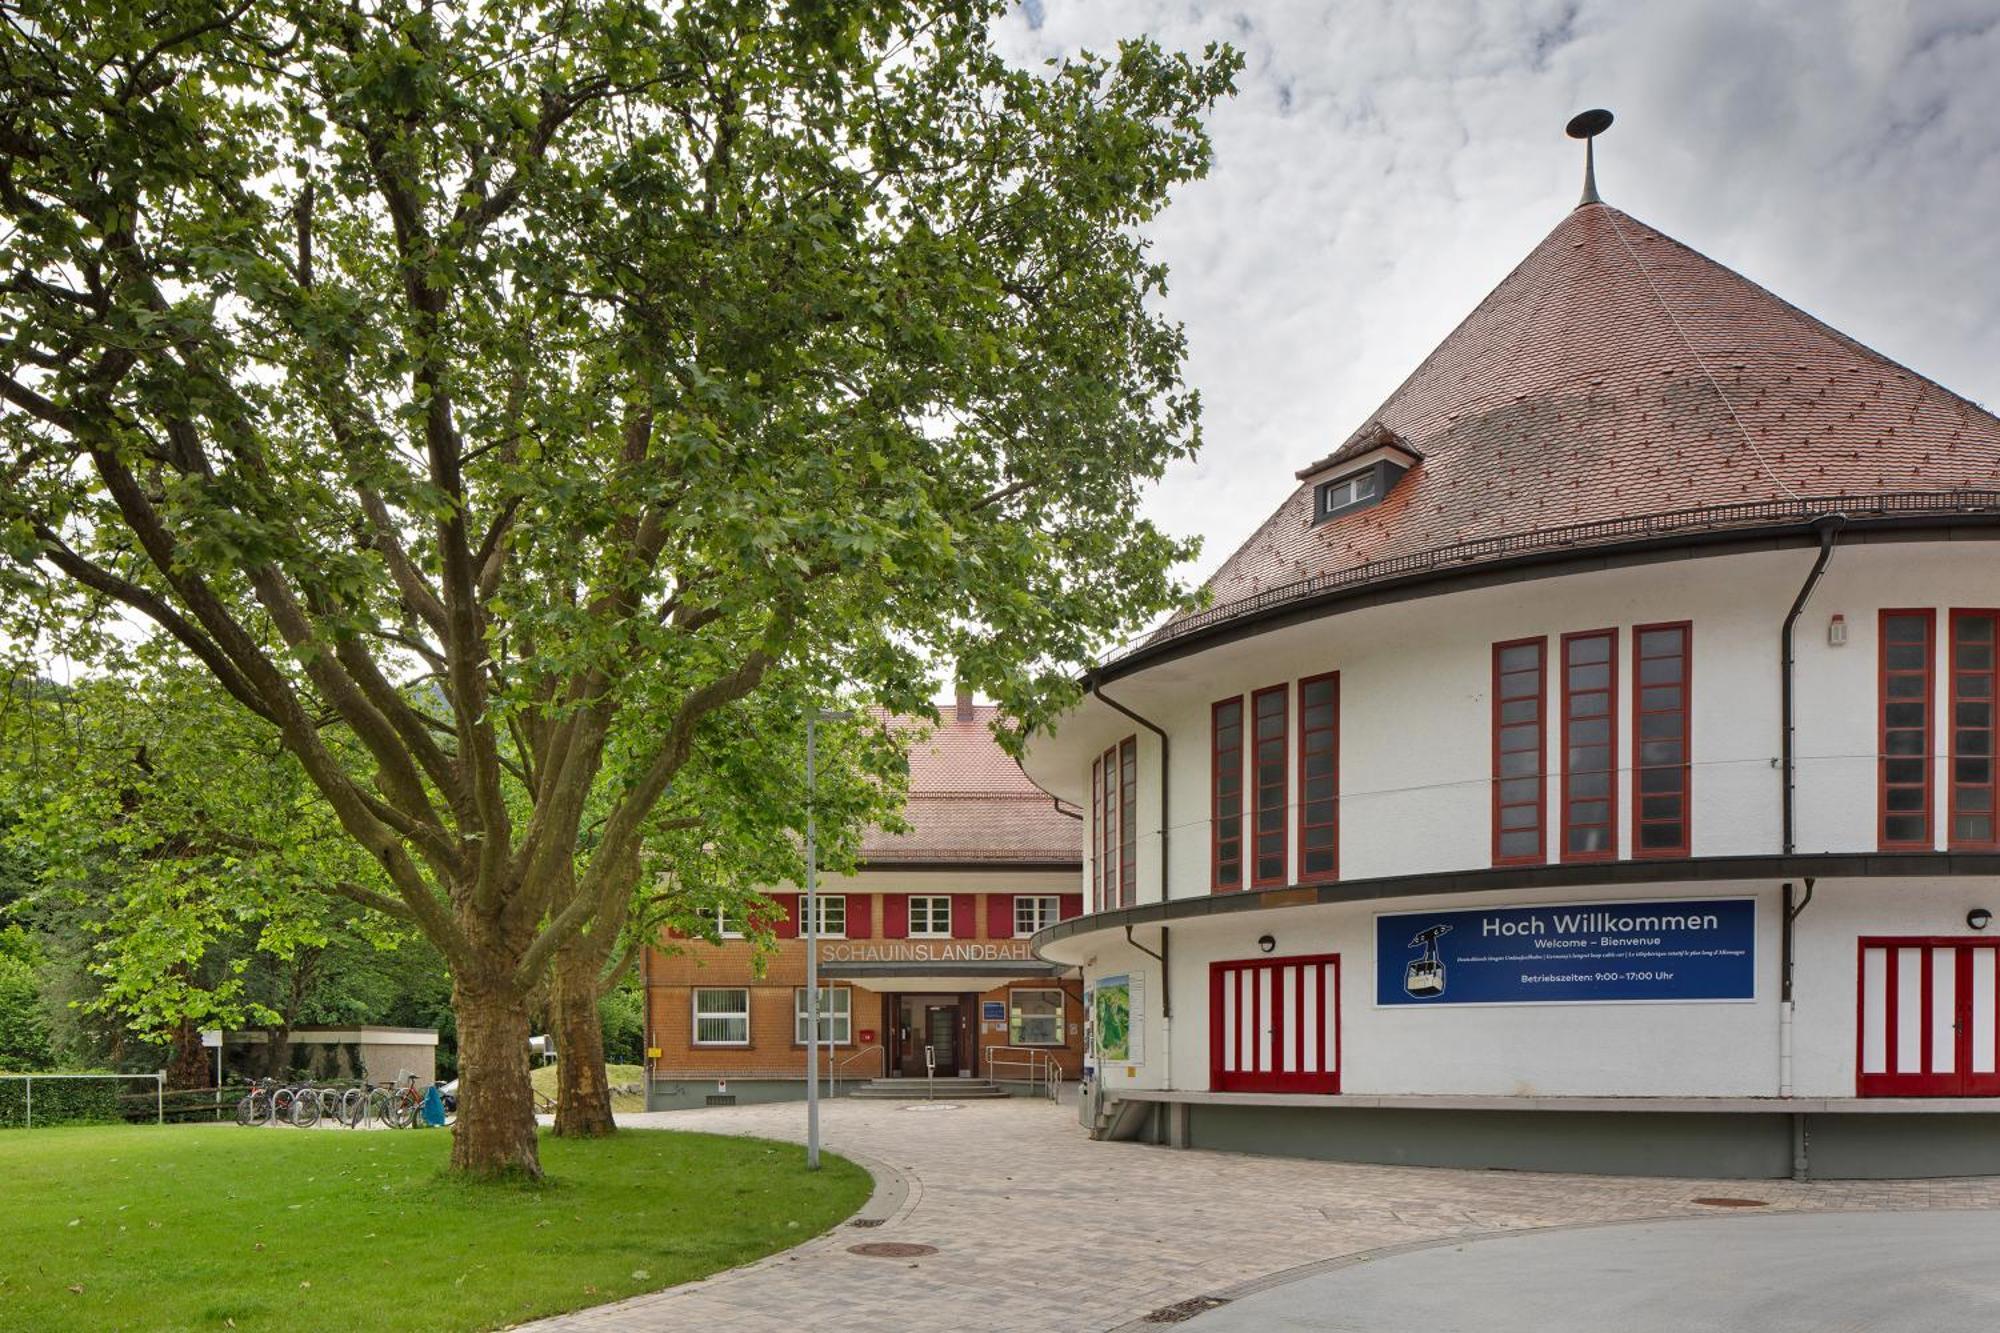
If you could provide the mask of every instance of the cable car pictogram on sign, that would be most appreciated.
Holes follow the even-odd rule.
[[[1420,931],[1406,947],[1422,949],[1422,956],[1408,963],[1404,971],[1403,990],[1415,998],[1430,998],[1444,993],[1446,981],[1445,967],[1439,955],[1437,940],[1452,930],[1452,925],[1439,923]]]

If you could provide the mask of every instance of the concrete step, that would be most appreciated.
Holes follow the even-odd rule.
[[[857,1086],[848,1095],[859,1098],[887,1100],[925,1100],[931,1098],[956,1100],[1001,1098],[1009,1096],[1008,1091],[989,1080],[960,1078],[937,1078],[934,1089],[930,1081],[922,1078],[878,1079]]]

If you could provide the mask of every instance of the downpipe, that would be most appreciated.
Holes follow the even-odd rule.
[[[1099,683],[1093,680],[1090,690],[1093,697],[1154,734],[1158,739],[1161,757],[1159,768],[1160,814],[1159,845],[1159,901],[1164,905],[1169,901],[1170,799],[1170,742],[1167,732],[1155,723],[1105,694]],[[1171,1068],[1171,981],[1163,955],[1152,954],[1161,961],[1162,1049],[1162,1086],[1167,1089],[1173,1088]],[[1166,949],[1166,931],[1162,930],[1162,950]],[[1141,952],[1152,953],[1132,941]],[[1127,927],[1127,939],[1131,941],[1131,930]]]
[[[1823,514],[1814,524],[1819,536],[1819,550],[1781,625],[1781,847],[1787,857],[1796,851],[1796,743],[1795,626],[1830,562],[1839,533],[1847,521],[1844,514]],[[1794,1096],[1794,1048],[1795,1006],[1793,985],[1796,919],[1812,898],[1814,880],[1807,879],[1805,898],[1794,904],[1792,883],[1783,884],[1781,934],[1778,1092],[1781,1099]],[[1794,1117],[1794,1174],[1802,1177],[1805,1155],[1802,1118]]]

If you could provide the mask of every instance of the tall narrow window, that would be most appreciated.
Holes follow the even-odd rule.
[[[1092,864],[1086,877],[1088,890],[1095,905],[1093,910],[1103,910],[1106,906],[1101,889],[1103,863],[1103,829],[1104,811],[1102,775],[1104,762],[1101,757],[1093,761],[1091,776],[1091,841],[1085,845],[1093,853]]]
[[[1100,827],[1098,898],[1101,909],[1108,910],[1116,905],[1117,864],[1120,845],[1119,824],[1117,747],[1113,746],[1101,758],[1101,802],[1103,809],[1103,820]]]
[[[1298,877],[1301,882],[1329,881],[1337,877],[1338,751],[1338,673],[1331,673],[1299,681],[1299,788]]]
[[[1252,886],[1260,887],[1283,884],[1286,879],[1288,778],[1286,758],[1288,686],[1280,685],[1257,691],[1251,698],[1254,723],[1254,826]]]
[[[1609,860],[1617,855],[1615,697],[1616,629],[1563,635],[1563,763],[1562,860]]]
[[[1234,891],[1242,888],[1243,834],[1243,700],[1241,696],[1212,705],[1212,891]]]
[[[1884,610],[1880,616],[1881,729],[1879,842],[1884,849],[1930,849],[1932,845],[1931,790],[1934,641],[1934,612],[1927,610]]]
[[[1493,855],[1496,863],[1524,863],[1544,860],[1546,722],[1545,713],[1546,638],[1496,644],[1493,651],[1494,693],[1494,730]]]
[[[1635,746],[1633,812],[1635,855],[1643,858],[1690,855],[1691,783],[1691,625],[1682,623],[1638,626],[1633,631],[1634,686],[1632,726]]]
[[[1955,849],[1991,849],[2000,844],[1996,827],[1994,761],[1996,687],[2000,682],[1996,667],[1996,640],[2000,640],[2000,612],[1959,610],[1951,615],[1951,786],[1949,845]]]
[[[1127,738],[1118,746],[1121,804],[1120,821],[1121,839],[1118,870],[1118,907],[1128,907],[1136,904],[1136,845],[1137,827],[1136,804],[1137,770],[1136,738]]]

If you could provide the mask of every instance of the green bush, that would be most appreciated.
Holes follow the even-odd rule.
[[[141,1080],[83,1079],[73,1080],[53,1078],[36,1078],[33,1089],[33,1125],[39,1127],[47,1125],[120,1122],[123,1118],[119,1101],[120,1090],[152,1088]],[[19,1128],[28,1124],[28,1088],[25,1079],[0,1079],[0,1127]]]
[[[26,957],[0,949],[0,1071],[24,1072],[47,1069],[52,1061],[49,1034],[40,1009],[39,992],[32,964]]]
[[[603,997],[599,1006],[606,1064],[638,1065],[643,1059],[644,1031],[642,1012],[643,999],[634,987],[625,986],[615,990]]]

